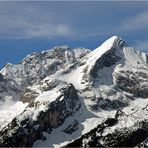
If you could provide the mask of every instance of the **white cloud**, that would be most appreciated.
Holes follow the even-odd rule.
[[[27,4],[22,2],[22,3],[13,2],[11,3],[7,2],[9,3],[0,2],[1,3],[0,8],[0,38],[7,39],[5,38],[16,39],[25,39],[36,38],[40,37],[41,38],[45,38],[64,37],[68,37],[73,35],[73,27],[69,24],[67,22],[57,21],[57,14],[55,14],[51,11],[46,8],[44,11],[43,7],[39,7],[39,5],[34,5],[31,3]]]
[[[99,28],[96,21],[96,25],[89,25],[92,23],[88,24],[89,21],[84,19],[84,21],[83,22],[83,18],[88,17],[88,20],[90,16],[87,15],[83,12],[87,12],[89,8],[90,9],[88,4],[86,4],[87,7],[80,7],[79,4],[73,2],[69,3],[60,3],[34,2],[0,2],[0,39],[21,39],[42,38],[46,38],[51,39],[59,37],[66,37],[76,39],[81,39],[92,38],[97,36],[104,35],[105,31],[103,30],[104,26],[101,26],[101,24]],[[85,4],[79,3],[83,6]],[[93,9],[94,11],[94,6]],[[80,14],[82,13],[83,15]]]
[[[40,24],[36,26],[36,25],[31,26],[31,27],[26,29],[25,35],[26,39],[27,37],[31,38],[42,37],[51,38],[63,36],[63,37],[67,37],[72,35],[71,29],[70,26],[69,26],[65,24],[52,24],[46,23],[48,24]]]
[[[134,31],[148,29],[148,11],[143,11],[145,12],[141,12],[134,16],[129,17],[123,20],[120,27],[122,30],[130,31]]]
[[[27,39],[31,38],[42,37],[51,38],[61,36],[71,36],[72,34],[72,28],[70,25],[61,23],[62,24],[58,23],[50,22],[47,20],[42,22],[39,18],[38,22],[30,21],[28,21],[25,17],[24,19],[20,18],[13,18],[15,19],[0,17],[0,33],[1,35],[3,34],[4,36],[0,36],[0,38],[26,38]],[[4,20],[6,21],[3,21]]]
[[[98,38],[101,36],[109,36],[112,34],[126,34],[130,32],[130,31],[134,31],[143,29],[147,30],[148,22],[148,11],[142,12],[134,16],[129,17],[125,19],[125,15],[118,19],[116,15],[114,16],[115,12],[109,14],[104,7],[99,5],[101,3],[80,2],[82,3],[66,2],[56,2],[58,3],[52,2],[0,2],[0,39],[8,38],[13,39],[21,39],[42,38],[46,38],[51,39],[61,37],[65,37],[79,40],[80,39],[91,39]],[[106,8],[111,8],[110,6]],[[122,17],[123,21],[121,22]]]

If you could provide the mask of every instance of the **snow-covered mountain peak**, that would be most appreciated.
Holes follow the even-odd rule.
[[[59,46],[51,49],[45,50],[39,53],[35,52],[31,54],[26,56],[20,63],[15,65],[10,63],[6,64],[4,68],[0,71],[1,72],[1,76],[4,77],[4,78],[8,85],[6,87],[5,84],[0,84],[0,90],[2,89],[0,97],[3,98],[10,98],[5,95],[5,88],[4,90],[5,86],[8,92],[8,95],[10,90],[10,96],[15,99],[19,97],[20,93],[14,94],[12,97],[12,90],[13,88],[21,92],[25,90],[28,86],[33,85],[40,82],[42,80],[48,76],[54,75],[57,72],[66,69],[72,64],[76,63],[81,60],[84,56],[90,52],[90,50],[89,49],[81,48],[71,48],[67,46]],[[0,99],[0,104],[5,100],[7,99]]]
[[[115,52],[117,56],[124,56],[122,55],[123,53],[123,49],[124,47],[128,47],[127,43],[120,37],[116,36],[113,36],[108,39],[98,47],[87,55],[86,57],[87,57],[89,63],[91,62],[89,61],[94,61],[95,63],[95,61],[106,53],[109,53],[111,50],[111,52]]]
[[[88,54],[84,57],[83,62],[86,62],[87,68],[87,72],[86,72],[88,76],[87,76],[89,80],[91,80],[97,77],[97,78],[104,77],[102,75],[102,74],[107,72],[104,71],[110,71],[110,76],[112,73],[114,68],[119,61],[123,61],[121,62],[122,64],[125,58],[123,51],[124,48],[128,48],[128,46],[125,41],[121,38],[117,36],[112,36],[112,37],[108,39],[102,44],[97,48]],[[103,71],[102,73],[101,75],[101,71]],[[100,76],[98,77],[98,73]],[[107,81],[109,81],[108,79]],[[113,70],[110,70],[111,69]]]
[[[65,51],[70,51],[74,50],[67,45],[60,45],[62,46],[57,46],[47,50],[44,51],[47,53],[56,52],[60,54],[64,54]]]
[[[113,36],[111,37],[104,42],[104,43],[100,45],[102,46],[100,46],[93,51],[99,52],[103,51],[102,52],[102,53],[107,51],[111,49],[111,48],[115,48],[118,49],[123,47],[127,47],[128,46],[126,42],[120,37],[116,36]],[[102,51],[98,51],[99,50],[100,50]]]
[[[67,46],[58,46],[51,49],[45,50],[39,53],[35,52],[27,56],[17,65],[7,64],[0,72],[0,107],[6,108],[3,104],[5,103],[7,107],[7,110],[3,109],[0,112],[0,137],[0,146],[32,146],[35,141],[36,142],[35,146],[45,146],[52,147],[56,144],[59,145],[68,141],[74,140],[87,132],[103,121],[105,117],[111,116],[119,110],[126,109],[135,115],[135,109],[141,113],[141,109],[146,105],[148,96],[148,73],[147,54],[138,51],[131,47],[129,47],[123,39],[117,36],[113,36],[108,39],[100,46],[93,51],[83,48],[71,48]],[[45,135],[48,140],[42,141],[37,141],[35,140],[46,138],[44,136],[45,132],[50,133]],[[7,102],[9,102],[13,99],[13,103],[8,106]],[[145,100],[141,105],[140,107],[138,102],[143,102]],[[143,117],[147,120],[147,115]],[[122,123],[118,122],[119,126]]]
[[[118,47],[127,47],[128,45],[125,40],[121,37],[117,36],[114,36],[110,37],[107,41],[113,44],[113,46],[117,48]]]

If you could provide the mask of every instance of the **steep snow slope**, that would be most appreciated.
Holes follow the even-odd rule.
[[[101,46],[90,52],[90,50],[83,48],[79,48],[71,49],[66,46],[58,47],[39,53],[34,53],[28,56],[18,65],[7,64],[1,71],[0,80],[1,102],[6,102],[6,96],[8,100],[13,100],[16,104],[8,108],[8,112],[3,109],[0,112],[6,114],[12,112],[8,121],[3,115],[0,124],[4,122],[9,126],[1,126],[2,130],[2,135],[0,138],[0,145],[5,146],[32,146],[35,140],[34,146],[60,146],[80,137],[94,128],[106,118],[114,116],[118,109],[132,113],[138,107],[144,118],[148,117],[141,110],[148,102],[148,75],[147,54],[137,51],[133,48],[128,46],[124,40],[117,36],[113,36],[104,42]],[[14,112],[18,100],[23,102],[21,110]],[[19,131],[23,131],[21,136],[18,136],[23,139],[19,144],[17,139]],[[11,140],[11,134],[15,137],[12,143],[7,143],[7,138]],[[139,119],[134,118],[134,123],[139,122]],[[31,141],[28,141],[27,135],[31,137]],[[118,129],[122,123],[119,122]],[[124,120],[129,120],[133,117],[129,118]],[[35,141],[38,139],[42,139],[43,140]],[[142,102],[140,106],[138,102]],[[29,127],[25,126],[29,123]]]

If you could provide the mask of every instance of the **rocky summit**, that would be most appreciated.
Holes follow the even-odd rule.
[[[85,147],[135,147],[148,146],[148,60],[148,54],[137,50],[131,47],[121,38],[117,36],[113,36],[107,40],[100,46],[94,50],[90,50],[85,48],[71,48],[67,46],[60,46],[37,53],[33,53],[25,57],[19,64],[15,65],[10,63],[6,64],[0,72],[0,146],[3,147]]]

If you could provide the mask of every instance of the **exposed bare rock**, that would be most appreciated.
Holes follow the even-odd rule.
[[[68,134],[71,134],[79,128],[78,126],[79,122],[76,120],[73,121],[73,122],[66,127],[63,131]]]
[[[89,132],[78,139],[74,140],[73,142],[68,144],[66,147],[111,147],[130,147],[139,146],[139,147],[143,146],[147,146],[147,142],[146,138],[148,137],[148,123],[147,119],[140,120],[136,121],[138,120],[133,116],[135,116],[140,113],[147,112],[144,108],[144,110],[137,111],[139,112],[131,115],[124,115],[126,114],[122,112],[124,111],[118,111],[115,116],[115,118],[109,118],[100,124],[95,128]],[[131,120],[134,123],[130,124]],[[118,114],[118,118],[117,120],[117,116]],[[120,113],[120,117],[119,115]],[[121,115],[122,113],[122,117]]]
[[[26,108],[24,112],[12,120],[12,122],[5,127],[0,132],[0,146],[3,147],[7,147],[7,146],[11,147],[15,147],[32,146],[34,141],[43,137],[42,131],[46,131],[51,132],[53,128],[56,128],[62,124],[67,117],[78,111],[81,105],[76,91],[73,85],[69,84],[64,90],[62,95],[54,101],[49,104],[46,104],[46,109],[39,112],[36,118],[34,120],[33,116],[29,116],[28,114],[31,108],[30,107]],[[43,105],[44,104],[39,104],[38,108]],[[36,112],[34,109],[34,113]]]

